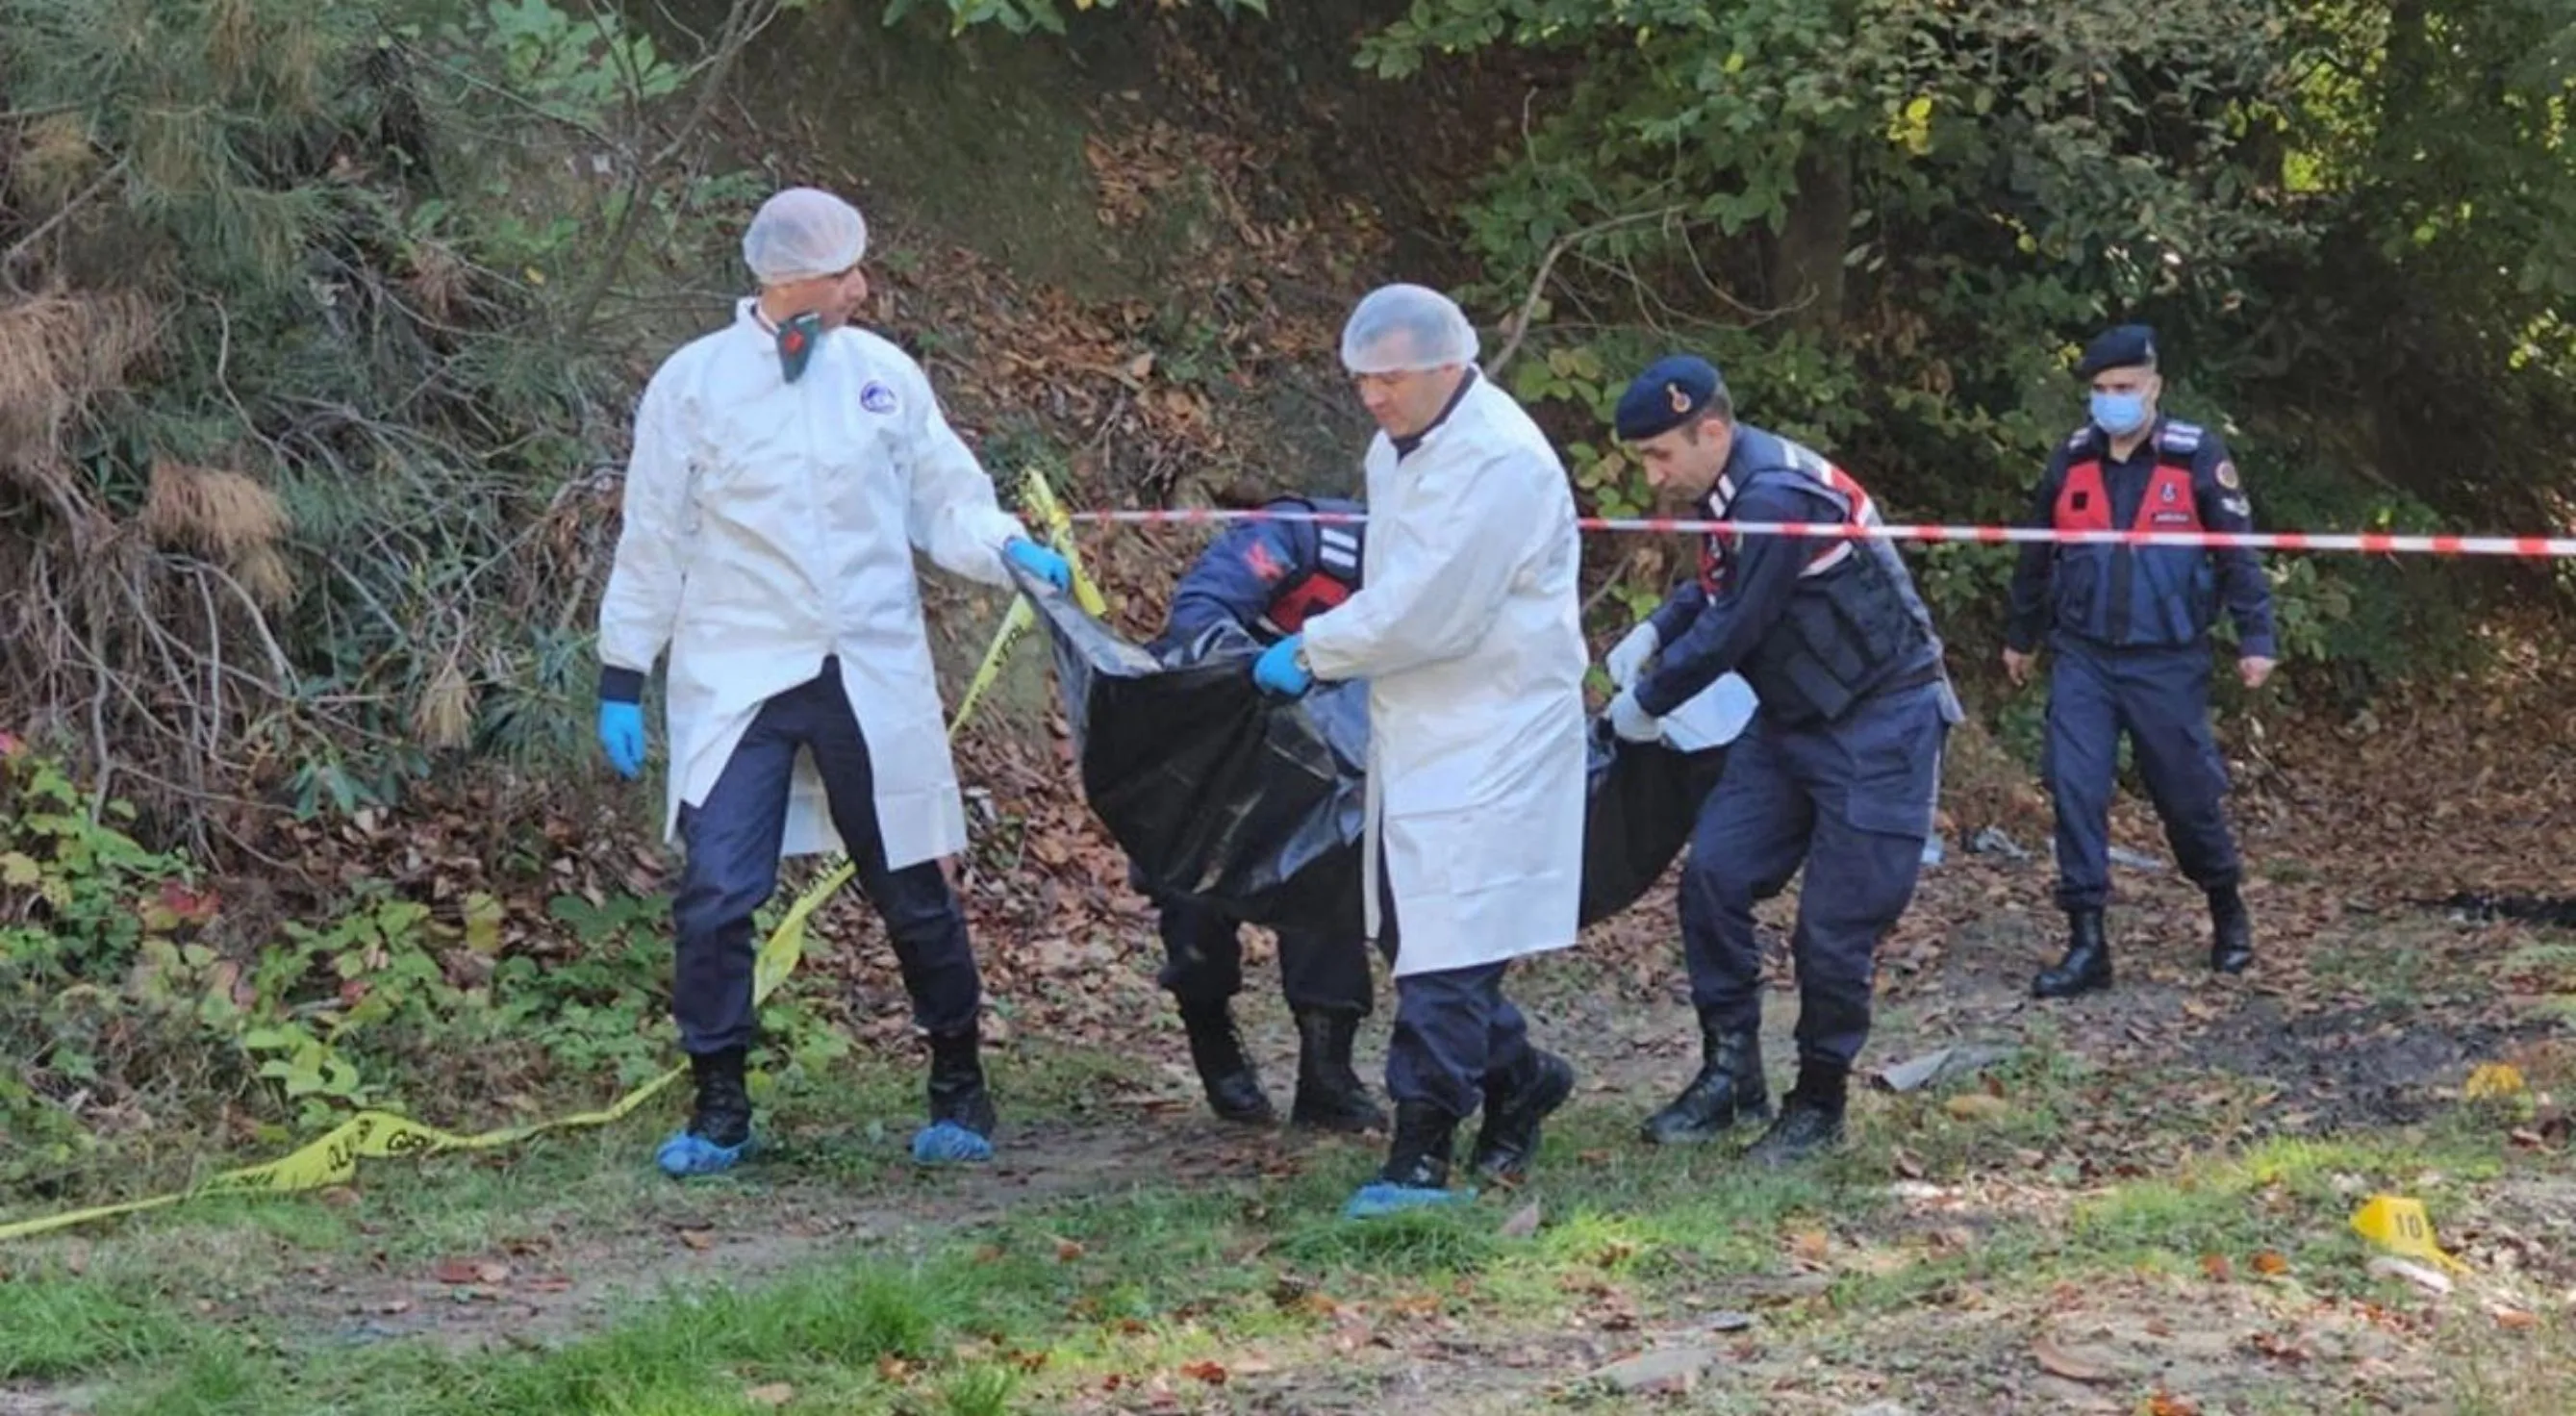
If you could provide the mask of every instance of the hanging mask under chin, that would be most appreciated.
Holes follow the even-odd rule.
[[[824,331],[820,314],[807,311],[777,325],[775,335],[783,377],[788,384],[797,381],[805,371]]]

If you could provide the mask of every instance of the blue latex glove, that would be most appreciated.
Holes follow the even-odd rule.
[[[1062,592],[1072,589],[1072,569],[1064,557],[1052,549],[1025,538],[1014,537],[1006,543],[1002,553],[1010,563],[1046,581]]]
[[[622,777],[633,779],[641,775],[646,753],[646,736],[640,704],[609,701],[600,704],[599,736],[609,762]]]
[[[1660,720],[1646,713],[1635,699],[1634,689],[1624,689],[1612,700],[1607,713],[1614,731],[1620,738],[1634,742],[1656,742],[1663,736]]]
[[[1254,664],[1253,677],[1256,685],[1267,692],[1293,698],[1302,696],[1311,690],[1314,681],[1311,672],[1299,666],[1296,660],[1302,645],[1302,634],[1290,636],[1264,651]]]

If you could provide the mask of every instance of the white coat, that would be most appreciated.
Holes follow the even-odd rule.
[[[921,367],[882,337],[845,327],[823,337],[796,383],[785,382],[774,338],[745,300],[732,326],[685,345],[660,367],[642,397],[624,493],[624,524],[600,613],[603,663],[646,672],[667,647],[667,731],[671,754],[665,835],[675,838],[681,806],[702,804],[764,701],[812,679],[834,654],[869,751],[882,843],[891,869],[962,851],[968,840],[911,553],[916,546],[946,570],[998,586],[1011,585],[1000,548],[1024,528],[998,507],[992,483],[947,423]],[[782,854],[793,856],[843,849],[811,758],[800,754]]]
[[[1586,725],[1581,684],[1589,660],[1579,621],[1579,539],[1567,475],[1545,437],[1513,399],[1478,376],[1445,418],[1404,458],[1381,433],[1366,455],[1368,519],[1362,590],[1305,625],[1304,646],[1314,674],[1325,680],[1369,680],[1370,754],[1364,869],[1373,886],[1382,859],[1397,914],[1397,976],[1483,965],[1566,946],[1577,937],[1586,801]],[[1380,931],[1377,889],[1366,890],[1370,936]]]

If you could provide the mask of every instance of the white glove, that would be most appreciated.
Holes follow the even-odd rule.
[[[1638,703],[1632,689],[1623,689],[1611,702],[1607,711],[1613,730],[1617,736],[1628,741],[1644,743],[1659,741],[1663,736],[1661,720],[1646,713]]]
[[[1649,661],[1660,650],[1660,633],[1650,619],[1639,624],[1609,651],[1604,660],[1605,670],[1615,685],[1623,689],[1631,686]]]

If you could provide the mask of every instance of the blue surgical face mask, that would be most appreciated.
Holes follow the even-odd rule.
[[[2144,426],[2147,420],[2147,406],[2144,394],[2094,392],[2089,400],[2092,420],[2106,432],[2116,435],[2131,433]]]

